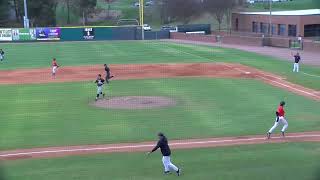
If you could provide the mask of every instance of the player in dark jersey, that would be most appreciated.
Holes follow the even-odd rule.
[[[111,76],[110,68],[109,68],[107,64],[104,64],[104,68],[106,73],[106,83],[109,84],[109,80],[115,76]]]
[[[1,48],[0,50],[0,61],[3,61],[5,54],[5,53]]]
[[[301,57],[298,51],[293,57],[294,57],[294,61],[293,72],[299,72],[299,63],[301,59]]]
[[[97,91],[96,100],[95,98],[96,102],[99,98],[101,94],[104,98],[105,94],[104,92],[103,94],[103,86],[105,82],[105,81],[101,76],[101,74],[98,74],[98,76],[95,82],[97,86]]]
[[[171,157],[170,159],[171,153],[171,152],[170,148],[168,144],[168,141],[166,137],[163,133],[158,133],[158,137],[159,139],[156,146],[149,152],[147,154],[149,155],[154,152],[158,149],[160,148],[161,152],[163,156],[162,160],[164,168],[164,172],[165,174],[169,174],[171,170],[175,171],[179,177],[181,173],[181,170],[173,164],[171,162]]]

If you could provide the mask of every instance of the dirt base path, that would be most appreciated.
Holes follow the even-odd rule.
[[[156,142],[144,142],[140,143],[136,143],[132,144],[128,143],[116,144],[98,145],[76,146],[55,147],[41,148],[25,149],[9,151],[0,151],[0,159],[7,160],[27,159],[34,158],[44,158],[61,157],[73,155],[82,155],[102,153],[127,152],[146,152],[151,150],[154,146]],[[170,146],[174,149],[182,149],[203,148],[227,146],[243,145],[254,144],[277,143],[290,142],[320,142],[320,132],[308,132],[306,133],[293,133],[289,134],[284,138],[277,136],[272,137],[271,139],[267,140],[265,136],[248,136],[232,137],[216,138],[198,139],[180,140],[176,140],[170,141]]]
[[[249,78],[261,80],[269,84],[315,100],[320,100],[320,92],[298,85],[288,82],[283,78],[274,74],[261,71],[254,68],[239,64],[227,63],[187,63],[185,64],[141,64],[119,65],[111,65],[112,72],[115,76],[114,80],[138,79],[155,78],[191,77],[231,78]],[[103,67],[96,65],[94,66],[61,67],[58,71],[56,79],[51,78],[50,69],[46,68],[36,69],[24,69],[0,71],[0,84],[35,84],[59,82],[93,81],[99,73],[103,73]]]

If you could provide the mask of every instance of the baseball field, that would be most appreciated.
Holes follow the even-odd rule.
[[[200,179],[246,180],[251,179],[315,180],[319,178],[320,132],[320,67],[303,64],[300,73],[292,73],[292,62],[234,49],[160,41],[102,41],[100,42],[62,42],[1,44],[1,48],[6,50],[5,60],[0,63],[0,120],[0,157],[3,161],[1,170],[4,178],[15,180],[100,179],[124,180],[173,179],[181,178],[189,180]],[[147,157],[144,152],[150,151],[157,142],[157,132],[163,132],[169,139],[173,151],[172,160],[183,169],[182,177],[178,177],[174,174],[163,175],[160,153]],[[285,139],[279,136],[280,129],[267,141],[265,137],[266,133],[273,124],[275,119],[274,113],[281,100],[286,101],[286,115],[289,125]],[[105,98],[95,102],[96,88],[95,82],[97,74],[104,74],[104,63],[108,64],[114,77],[104,88]],[[60,65],[55,80],[51,76],[51,61],[55,57]]]

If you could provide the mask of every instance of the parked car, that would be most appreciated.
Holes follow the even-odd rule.
[[[136,7],[140,7],[140,3],[139,2],[135,2],[134,5]]]
[[[144,24],[143,27],[144,31],[151,31],[152,30],[151,26],[147,25],[149,24]]]
[[[151,6],[155,3],[152,1],[147,1],[145,4],[145,6]]]
[[[162,26],[161,30],[173,32],[177,32],[178,31],[177,27],[169,25],[164,25],[166,26]]]

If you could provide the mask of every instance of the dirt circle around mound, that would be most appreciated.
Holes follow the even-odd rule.
[[[111,109],[140,109],[151,109],[167,107],[175,106],[177,102],[173,99],[168,97],[158,96],[122,96],[120,97],[114,97],[103,99],[99,99],[99,100],[92,103],[91,104],[92,106],[100,108]]]

